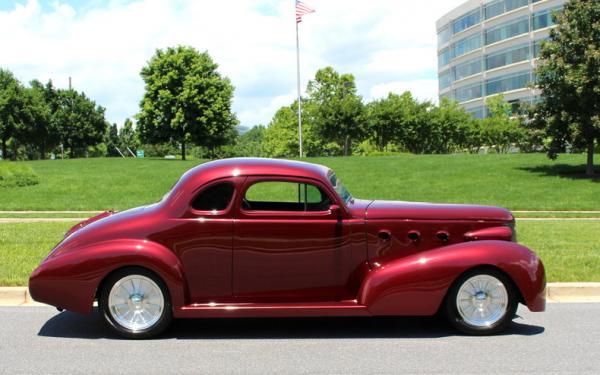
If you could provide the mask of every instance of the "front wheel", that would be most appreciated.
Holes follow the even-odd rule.
[[[133,267],[117,271],[106,280],[100,298],[100,307],[104,319],[117,334],[129,338],[148,338],[159,334],[168,327],[172,319],[171,305],[168,291],[163,281],[153,273],[143,268]]]
[[[446,314],[448,319],[453,326],[464,333],[475,335],[483,335],[494,334],[506,329],[514,317],[518,303],[516,292],[512,283],[503,273],[493,269],[476,269],[466,273],[453,284],[446,301]]]

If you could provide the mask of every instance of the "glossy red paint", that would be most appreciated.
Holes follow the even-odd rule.
[[[359,200],[343,201],[329,182],[331,171],[326,167],[295,161],[241,158],[217,161],[203,164],[188,171],[159,203],[118,213],[107,212],[73,227],[30,277],[30,292],[35,300],[78,312],[89,313],[103,281],[112,272],[126,266],[144,266],[163,279],[169,290],[174,317],[332,316],[397,315],[430,315],[436,312],[453,282],[464,272],[475,267],[493,267],[502,271],[512,280],[522,296],[523,302],[533,311],[544,311],[545,270],[538,257],[526,248],[510,241],[513,235],[514,219],[508,210],[495,207]],[[312,212],[254,211],[243,208],[242,197],[251,184],[266,180],[303,182],[317,185],[337,209]],[[221,211],[196,211],[191,204],[197,195],[216,182],[231,181],[235,190],[229,206]]]

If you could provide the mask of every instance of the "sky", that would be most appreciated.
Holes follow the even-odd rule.
[[[57,87],[66,88],[70,76],[75,90],[82,91],[106,109],[107,120],[120,126],[126,118],[136,116],[145,87],[139,73],[158,48],[180,45],[189,45],[201,51],[207,51],[219,65],[219,73],[230,78],[236,88],[233,106],[241,125],[247,127],[268,123],[277,109],[292,102],[296,96],[296,57],[294,0],[86,0],[0,0],[0,67],[12,71],[24,84],[36,78],[44,82],[51,79]],[[437,100],[437,62],[435,20],[465,0],[379,0],[368,2],[361,0],[306,0],[317,12],[305,16],[300,26],[301,84],[304,91],[308,81],[320,67],[331,66],[341,73],[354,73],[359,93],[367,102],[385,96],[390,92],[401,93],[409,89],[418,99]]]

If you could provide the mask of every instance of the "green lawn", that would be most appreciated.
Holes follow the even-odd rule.
[[[517,225],[519,242],[535,250],[543,260],[546,267],[548,281],[600,281],[600,221],[564,222],[566,221],[544,222],[521,221]],[[14,224],[0,224],[0,285],[26,285],[29,276],[32,271],[56,243],[61,239],[64,233],[73,223],[18,223]]]
[[[490,155],[461,155],[407,155],[384,157],[312,158],[306,161],[323,164],[337,171],[338,175],[354,196],[363,198],[485,204],[498,205],[517,210],[600,210],[600,179],[592,180],[580,178],[585,160],[583,155],[561,155],[555,163],[541,154]],[[181,174],[200,162],[179,160],[102,158],[26,162],[41,179],[37,186],[0,188],[0,210],[89,210],[124,209],[157,201],[177,180]]]

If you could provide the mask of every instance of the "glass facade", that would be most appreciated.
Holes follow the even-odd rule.
[[[439,75],[439,88],[440,90],[446,88],[450,86],[452,82],[452,72],[453,71],[449,70]]]
[[[515,9],[523,7],[528,5],[528,0],[497,0],[492,2],[485,5],[484,9],[485,19],[489,19],[511,11]]]
[[[457,65],[453,68],[453,76],[454,80],[458,80],[480,73],[482,70],[481,58],[478,58],[473,60]]]
[[[480,82],[478,83],[461,87],[454,90],[454,97],[458,102],[462,102],[470,100],[479,98],[483,96],[482,87],[482,83]]]
[[[448,48],[446,48],[440,52],[438,56],[438,67],[441,67],[449,64],[450,62],[450,49]]]
[[[502,51],[500,51],[492,54],[488,54],[485,59],[486,70],[494,69],[497,68],[515,63],[527,60],[530,58],[530,45],[528,44],[516,46]]]
[[[481,38],[480,33],[472,36],[462,39],[451,45],[451,57],[454,58],[461,56],[476,49],[481,48]]]
[[[485,41],[486,45],[494,43],[529,32],[529,16],[524,16],[487,30],[485,32]]]
[[[530,81],[530,70],[520,72],[490,79],[487,80],[485,84],[486,90],[486,95],[492,95],[508,91],[510,91],[527,87]]]
[[[563,6],[558,6],[560,7],[556,7],[549,9],[543,10],[539,12],[534,13],[532,16],[532,30],[536,30],[552,26],[555,24],[552,18],[552,13],[561,10]]]
[[[476,118],[483,119],[485,116],[485,107],[483,106],[473,108],[465,110]]]
[[[445,26],[442,30],[439,31],[438,36],[438,45],[441,45],[446,43],[449,41],[452,34],[449,26]]]
[[[454,34],[469,28],[481,22],[481,18],[480,9],[476,9],[459,18],[452,22],[452,30]]]

